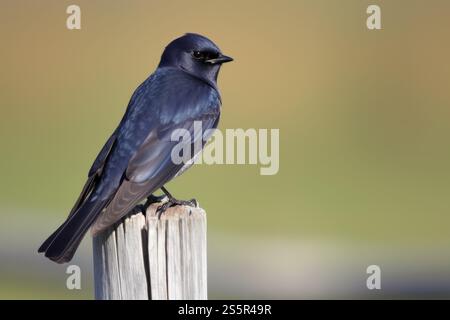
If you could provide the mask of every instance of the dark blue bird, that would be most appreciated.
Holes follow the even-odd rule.
[[[170,200],[161,210],[176,204],[192,204],[191,202],[177,200],[164,188],[165,184],[185,170],[189,165],[175,163],[171,157],[172,148],[179,142],[171,140],[171,135],[174,130],[182,128],[188,130],[194,138],[191,146],[197,145],[195,139],[202,139],[201,145],[204,145],[203,137],[194,134],[194,121],[201,121],[203,130],[216,128],[220,117],[221,100],[217,85],[217,77],[222,63],[234,60],[223,54],[211,40],[198,34],[187,34],[169,43],[163,53],[157,70],[139,86],[132,96],[124,116],[118,126],[99,153],[89,172],[87,181],[79,197],[65,222],[41,245],[38,252],[45,252],[45,256],[59,264],[70,261],[84,236],[91,226],[96,233],[110,226],[129,212],[144,199],[151,201],[153,193],[161,188]]]

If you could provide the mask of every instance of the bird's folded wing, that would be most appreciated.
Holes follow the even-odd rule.
[[[174,177],[177,173],[184,165],[184,163],[175,163],[172,158],[172,150],[180,141],[172,141],[171,136],[175,129],[186,129],[191,138],[191,149],[201,141],[202,147],[205,142],[203,135],[204,131],[209,129],[216,128],[219,117],[219,108],[217,111],[203,114],[195,119],[189,119],[180,124],[168,126],[162,129],[151,131],[136,153],[131,159],[129,163],[123,180],[115,195],[105,210],[99,217],[91,230],[93,234],[100,232],[116,222],[125,215],[142,200],[154,192]],[[202,131],[194,130],[194,121],[201,122]],[[194,155],[195,154],[191,154],[191,159]]]
[[[101,150],[94,161],[89,171],[88,175],[88,179],[85,184],[78,198],[69,214],[69,217],[74,213],[87,198],[94,188],[103,169],[106,160],[116,140],[117,136],[116,130],[114,131]]]

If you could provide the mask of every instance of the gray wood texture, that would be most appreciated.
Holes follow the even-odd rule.
[[[206,214],[203,209],[186,206],[177,206],[170,208],[159,218],[156,213],[159,203],[150,206],[147,210],[146,215],[139,213],[128,216],[114,226],[97,235],[93,239],[95,298],[102,300],[164,300],[207,299],[207,277]]]

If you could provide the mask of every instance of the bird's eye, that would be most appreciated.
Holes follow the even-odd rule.
[[[201,59],[205,57],[204,56],[202,52],[198,51],[193,51],[193,54],[192,52],[193,57],[197,59]]]

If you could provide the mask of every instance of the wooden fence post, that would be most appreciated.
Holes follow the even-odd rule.
[[[158,219],[156,209],[160,204],[154,203],[147,210],[146,215],[139,213],[127,216],[114,226],[97,235],[93,239],[95,298],[103,300],[147,299],[161,300],[207,299],[206,225],[206,214],[203,209],[186,206],[177,206],[170,208]]]

